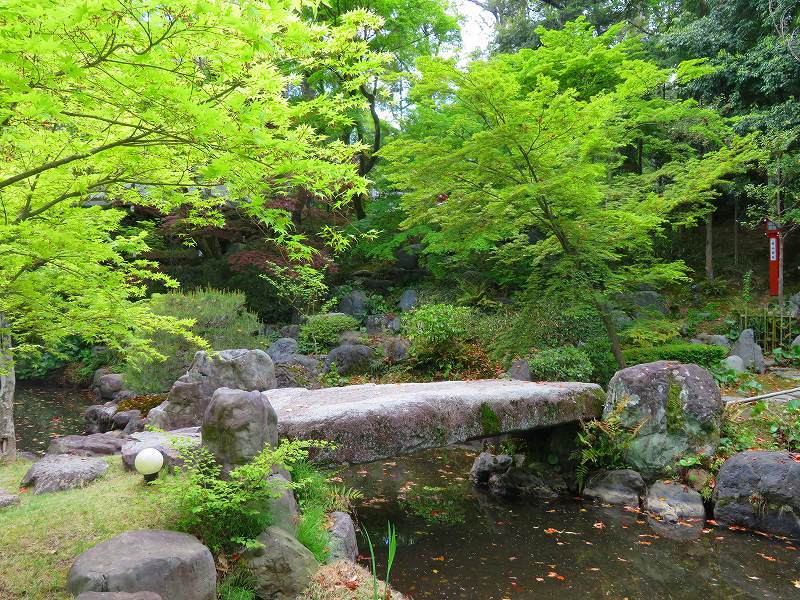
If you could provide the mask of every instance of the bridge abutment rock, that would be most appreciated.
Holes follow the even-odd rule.
[[[387,458],[400,454],[504,434],[535,430],[600,417],[606,396],[598,385],[586,383],[538,383],[523,381],[482,380],[379,385],[370,384],[313,390],[290,388],[270,390],[263,393],[278,415],[279,436],[292,439],[325,440],[335,444],[318,458],[326,461],[358,463]]]

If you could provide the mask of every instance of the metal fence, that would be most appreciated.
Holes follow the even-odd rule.
[[[755,340],[761,347],[765,354],[771,354],[775,348],[788,347],[800,332],[800,325],[797,318],[769,309],[765,309],[752,313],[740,313],[735,316],[739,332],[749,328],[754,331]]]

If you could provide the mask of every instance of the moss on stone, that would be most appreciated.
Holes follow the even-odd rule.
[[[681,385],[670,379],[667,392],[667,404],[666,408],[667,414],[667,432],[673,433],[683,429],[684,423],[684,418],[683,409],[680,396],[681,394]]]
[[[489,405],[483,402],[480,407],[482,431],[484,435],[493,435],[501,433],[501,422],[499,417]]]

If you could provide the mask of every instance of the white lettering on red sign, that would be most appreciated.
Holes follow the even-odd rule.
[[[770,238],[770,261],[777,261],[777,239],[775,238]]]

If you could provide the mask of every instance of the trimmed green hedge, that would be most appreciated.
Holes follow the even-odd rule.
[[[686,343],[675,343],[658,346],[633,348],[623,350],[627,366],[664,360],[673,360],[688,364],[692,363],[707,368],[714,366],[727,355],[728,349],[722,346]]]
[[[593,367],[587,354],[580,348],[565,346],[557,348],[545,349],[533,355],[529,361],[531,377],[532,381],[588,381],[592,375]]]

